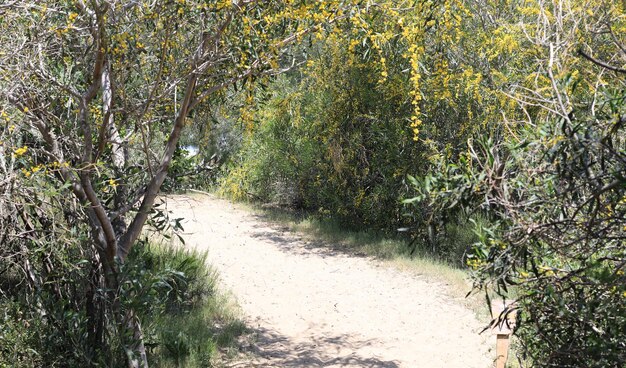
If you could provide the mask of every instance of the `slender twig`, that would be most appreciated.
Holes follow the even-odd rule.
[[[581,49],[579,49],[578,52],[581,56],[595,64],[609,70],[617,72],[626,74],[626,69],[623,69],[618,67],[612,66],[606,63],[591,56]]]

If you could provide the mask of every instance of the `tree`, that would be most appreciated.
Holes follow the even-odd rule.
[[[624,307],[626,254],[624,248],[626,237],[626,144],[624,130],[626,78],[622,66],[626,60],[624,49],[624,4],[604,1],[582,3],[573,0],[558,2],[532,2],[518,9],[522,22],[511,28],[514,42],[536,57],[526,62],[527,74],[511,80],[503,93],[516,103],[526,120],[508,119],[500,122],[506,130],[468,142],[467,152],[455,162],[438,161],[439,171],[413,181],[420,195],[413,200],[425,204],[438,214],[461,209],[472,215],[481,214],[487,221],[475,221],[479,240],[466,261],[476,272],[476,286],[510,298],[510,289],[514,287],[520,323],[517,333],[532,366],[549,367],[620,367],[625,364],[626,314]]]
[[[306,66],[289,75],[290,79],[270,85],[269,92],[260,89],[254,94],[264,102],[257,112],[259,123],[245,132],[240,154],[222,185],[223,192],[236,198],[251,195],[256,199],[301,207],[356,229],[376,229],[396,233],[397,227],[405,227],[410,218],[402,216],[403,209],[398,199],[406,188],[405,175],[409,172],[426,173],[431,166],[428,158],[439,154],[453,159],[462,151],[466,138],[477,131],[485,130],[485,122],[501,114],[496,92],[504,77],[486,79],[490,65],[502,75],[516,66],[509,66],[511,54],[491,40],[500,18],[484,16],[486,24],[482,27],[472,17],[472,11],[482,10],[485,2],[453,1],[424,1],[394,12],[392,8],[379,7],[350,18],[351,27],[341,34],[332,34],[321,40],[315,40]],[[452,242],[443,240],[433,245],[441,250]],[[411,217],[428,221],[428,214],[421,213]]]

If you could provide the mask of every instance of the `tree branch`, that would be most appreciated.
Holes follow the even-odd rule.
[[[153,206],[161,186],[166,177],[174,153],[186,118],[188,113],[192,98],[195,92],[198,76],[193,72],[188,79],[184,98],[167,143],[160,166],[158,170],[147,186],[143,200],[136,215],[127,230],[120,239],[118,243],[118,258],[123,262],[128,254],[132,246],[139,236],[146,221],[149,213]]]
[[[604,68],[615,72],[622,73],[626,74],[626,69],[624,69],[612,66],[600,60],[596,59],[589,55],[581,49],[579,49],[578,52],[581,56],[595,64]]]

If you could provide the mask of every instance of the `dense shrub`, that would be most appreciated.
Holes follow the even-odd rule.
[[[121,334],[112,322],[109,294],[104,290],[94,288],[92,267],[84,255],[63,245],[51,242],[37,248],[13,253],[4,247],[0,264],[0,292],[3,296],[0,302],[0,367],[64,367],[91,366],[120,367],[126,365]],[[206,256],[191,251],[143,243],[135,247],[121,270],[119,295],[123,310],[131,310],[141,322],[149,361],[163,367],[209,367],[215,364],[219,348],[231,346],[234,336],[243,332],[243,324],[235,320],[215,291],[216,274],[206,265]],[[92,334],[94,325],[101,328],[99,337]],[[37,280],[36,285],[27,279],[32,276]],[[31,262],[29,268],[24,268],[25,261]]]
[[[244,325],[233,317],[232,312],[228,310],[228,303],[216,293],[216,274],[206,263],[206,255],[185,249],[146,243],[137,247],[130,256],[131,261],[125,265],[123,281],[129,286],[124,293],[131,309],[135,310],[142,322],[147,345],[151,347],[149,353],[149,361],[160,367],[206,367],[215,366],[220,348],[232,346],[235,337],[244,331]]]
[[[330,217],[353,229],[380,229],[391,231],[403,222],[399,198],[404,186],[404,176],[409,168],[419,166],[420,144],[413,142],[406,120],[411,113],[411,104],[397,95],[393,95],[377,84],[378,69],[363,63],[341,63],[340,59],[352,57],[338,46],[328,45],[303,77],[285,77],[272,85],[272,93],[266,94],[256,114],[258,122],[251,132],[246,133],[242,147],[221,185],[222,192],[235,198],[248,196],[260,200],[308,210],[322,217]]]
[[[444,219],[452,211],[465,211],[471,218],[478,214],[486,215],[486,221],[477,221],[474,230],[478,239],[466,263],[475,270],[476,286],[488,292],[495,291],[503,297],[516,299],[519,319],[518,336],[527,365],[541,367],[626,367],[626,247],[626,134],[624,130],[626,111],[626,72],[602,60],[623,60],[624,40],[613,36],[625,30],[623,4],[608,2],[592,2],[593,11],[579,8],[576,1],[566,1],[564,7],[549,4],[517,9],[523,22],[507,28],[513,31],[510,42],[534,53],[535,60],[526,67],[534,85],[524,76],[510,79],[511,86],[504,91],[526,116],[523,124],[505,118],[501,123],[509,132],[496,131],[468,142],[467,152],[454,161],[438,160],[438,170],[422,176],[413,183],[419,195],[408,201],[419,205],[417,209],[427,208],[437,219]],[[527,38],[537,24],[541,24],[545,38]],[[550,12],[552,17],[536,18],[541,12]]]
[[[450,1],[429,5],[420,3],[398,19],[373,11],[369,24],[360,23],[345,37],[333,37],[317,42],[308,51],[309,61],[301,74],[294,73],[270,85],[269,92],[258,90],[255,97],[261,101],[255,114],[256,124],[243,131],[243,141],[221,184],[221,191],[234,199],[249,198],[305,209],[323,218],[329,218],[351,229],[394,232],[399,228],[407,228],[415,243],[438,256],[459,264],[469,244],[461,239],[457,245],[446,229],[471,241],[472,234],[452,210],[444,221],[433,217],[426,206],[416,211],[405,211],[399,199],[408,196],[406,174],[424,174],[436,168],[437,159],[454,160],[462,153],[466,139],[476,133],[502,129],[489,123],[509,107],[497,90],[521,62],[511,58],[511,49],[492,39],[500,19],[508,13],[489,18],[479,27],[470,12],[485,5],[479,1]],[[497,35],[506,38],[501,29]],[[490,68],[499,70],[491,74]]]
[[[162,190],[169,193],[176,192],[181,192],[190,189],[205,188],[212,187],[215,183],[217,179],[217,173],[219,162],[215,157],[207,157],[196,152],[191,152],[191,147],[188,149],[177,146],[176,150],[173,156],[171,166],[168,172],[168,176],[162,185]]]

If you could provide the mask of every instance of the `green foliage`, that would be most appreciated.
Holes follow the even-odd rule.
[[[375,85],[379,70],[366,64],[351,65],[339,62],[342,58],[351,57],[338,45],[328,44],[320,50],[313,66],[309,67],[305,76],[284,78],[271,86],[276,92],[268,95],[256,114],[259,123],[245,137],[239,157],[222,183],[222,192],[237,199],[249,194],[261,200],[313,211],[323,217],[332,217],[344,225],[356,229],[374,228],[392,230],[402,221],[398,198],[403,186],[403,175],[413,163],[417,145],[413,143],[406,120],[411,113],[411,105]]]
[[[195,188],[205,188],[213,186],[216,181],[217,160],[208,158],[204,155],[193,153],[184,148],[178,146],[172,158],[172,162],[168,172],[168,176],[165,180],[162,186],[162,191],[170,193],[175,192],[179,192]]]
[[[487,290],[494,289],[504,297],[511,297],[510,288],[515,287],[520,326],[518,330],[523,352],[534,367],[623,367],[626,363],[625,272],[626,208],[626,144],[624,128],[626,77],[623,72],[606,72],[610,65],[588,55],[592,52],[602,58],[622,53],[624,40],[612,36],[619,29],[623,30],[623,4],[593,3],[595,11],[585,11],[573,0],[564,9],[542,4],[518,9],[524,17],[542,25],[544,34],[555,38],[520,38],[520,44],[536,54],[535,62],[526,65],[536,84],[529,86],[526,78],[509,79],[511,88],[503,91],[526,117],[524,124],[510,120],[502,121],[507,133],[500,131],[468,142],[467,152],[452,162],[440,157],[436,160],[438,170],[413,180],[417,195],[406,202],[428,209],[434,219],[445,219],[450,213],[462,211],[474,219],[476,214],[486,215],[486,221],[475,221],[476,243],[466,262],[474,271],[476,286]],[[530,22],[517,29],[536,33],[535,23]],[[536,14],[551,14],[537,21]]]
[[[126,308],[136,311],[142,322],[147,345],[151,347],[148,360],[159,366],[194,367],[209,367],[214,365],[220,348],[230,347],[234,341],[234,337],[244,332],[244,325],[234,318],[225,301],[216,294],[216,274],[206,263],[206,255],[183,249],[145,243],[135,248],[124,268],[124,275],[121,281],[128,286],[122,294],[127,302]]]
[[[215,274],[205,265],[205,257],[191,252],[144,246],[136,249],[129,262],[125,263],[118,274],[119,288],[114,292],[106,286],[104,273],[91,239],[88,226],[79,220],[82,209],[67,192],[68,187],[57,189],[45,176],[54,174],[54,168],[33,170],[21,151],[0,155],[0,168],[4,175],[0,185],[0,242],[0,357],[0,366],[47,367],[103,366],[108,367],[125,366],[124,349],[130,339],[117,323],[130,313],[139,318],[146,336],[150,336],[155,352],[150,356],[150,360],[169,359],[167,354],[158,352],[166,343],[166,335],[161,333],[155,319],[178,318],[181,327],[190,319],[197,319],[200,314],[206,323],[197,328],[202,337],[189,340],[191,348],[190,356],[215,356],[205,337],[210,336],[221,346],[221,332],[213,326],[237,324],[227,312],[219,309],[222,302],[214,293]],[[163,231],[178,226],[175,219],[172,226],[156,211],[152,222]],[[8,130],[0,131],[4,144],[0,150],[22,142],[13,142]],[[203,363],[211,360],[202,358]]]
[[[206,264],[206,256],[190,251],[145,244],[135,248],[121,271],[121,289],[119,293],[124,310],[132,310],[140,320],[149,350],[149,361],[161,366],[194,367],[208,367],[214,364],[219,349],[231,346],[235,337],[244,331],[243,325],[233,317],[222,298],[217,296],[215,290],[216,275]],[[48,274],[43,281],[50,289],[31,290],[19,285],[26,280],[17,281],[22,276],[9,269],[1,275],[3,299],[0,306],[3,322],[0,327],[0,366],[47,367],[85,366],[91,364],[113,367],[125,365],[121,351],[123,345],[114,332],[115,326],[107,326],[110,335],[94,354],[89,343],[87,310],[81,307],[82,303],[111,302],[104,291],[89,299],[89,264],[79,255],[57,249],[55,258],[48,257],[48,261],[63,260],[63,264],[52,264],[55,276]]]
[[[93,323],[98,317],[93,309],[85,308],[85,303],[102,306],[105,291],[97,290],[98,266],[90,261],[96,254],[95,249],[89,245],[88,228],[75,219],[81,210],[67,193],[67,188],[54,188],[45,178],[45,170],[25,159],[28,149],[23,145],[31,138],[7,126],[0,131],[0,139],[4,142],[0,149],[0,169],[2,176],[0,183],[0,244],[0,313],[3,322],[0,326],[0,365],[33,367],[40,366],[83,366],[94,354],[98,324]],[[107,354],[107,347],[103,347],[102,353]],[[77,212],[65,210],[73,207]]]
[[[435,224],[427,208],[405,214],[399,199],[407,194],[406,174],[425,173],[432,169],[437,158],[454,159],[461,153],[465,140],[473,134],[490,128],[486,122],[506,109],[499,99],[497,88],[509,70],[515,70],[516,64],[509,65],[511,51],[493,47],[489,60],[475,38],[478,34],[486,43],[496,26],[496,17],[478,28],[469,10],[480,5],[473,2],[446,1],[439,3],[421,3],[403,13],[383,6],[367,14],[358,14],[368,22],[351,19],[356,25],[341,35],[331,34],[328,38],[313,45],[304,74],[294,74],[270,85],[270,92],[259,91],[255,94],[261,102],[254,116],[258,124],[245,131],[241,150],[222,181],[221,192],[234,199],[249,198],[305,209],[354,229],[372,229],[394,232],[397,228],[420,223],[411,234],[417,243],[424,244],[441,257],[460,263],[467,246],[453,244],[454,239],[437,236],[446,225],[471,237],[471,231],[462,229],[462,221],[455,221],[456,213]],[[498,80],[483,78],[489,64],[500,70]]]

